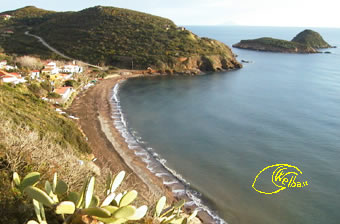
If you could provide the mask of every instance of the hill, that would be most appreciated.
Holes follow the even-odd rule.
[[[21,19],[32,18],[43,17],[49,14],[51,14],[55,13],[54,11],[50,11],[42,9],[40,9],[34,6],[25,6],[27,7],[19,8],[21,9],[7,11],[0,13],[0,15],[8,14],[16,18],[17,19]]]
[[[331,48],[332,46],[327,43],[322,37],[320,34],[314,31],[308,29],[301,32],[292,39],[292,42],[300,43],[306,45],[306,46],[318,49],[323,48]]]
[[[42,37],[51,45],[63,53],[72,57],[95,64],[101,64],[110,65],[122,68],[128,68],[145,69],[149,67],[163,71],[174,72],[197,72],[198,70],[207,71],[240,68],[241,64],[236,60],[230,48],[221,42],[207,38],[201,38],[184,28],[176,26],[171,20],[160,17],[121,8],[96,6],[77,12],[59,12],[43,11],[30,7],[16,10],[9,13],[20,15],[24,14],[23,11],[31,11],[24,16],[13,20],[13,26],[18,29],[18,33],[24,33],[23,27],[30,25],[31,33]],[[33,22],[27,23],[28,18],[34,18]],[[13,51],[11,48],[7,51]]]
[[[17,84],[14,88],[9,85],[0,83],[0,178],[1,182],[0,187],[0,211],[1,219],[0,223],[26,223],[34,212],[30,201],[20,201],[23,197],[16,194],[11,183],[12,176],[14,171],[24,175],[31,171],[38,171],[44,174],[44,178],[50,178],[56,170],[57,172],[70,183],[75,183],[80,179],[77,175],[82,176],[86,173],[90,173],[95,171],[88,158],[88,154],[91,150],[82,134],[74,123],[69,119],[57,113],[51,105],[34,96],[26,86]],[[79,167],[79,160],[83,160],[85,165]],[[78,187],[76,183],[74,187]]]
[[[249,40],[242,40],[238,43],[233,45],[233,47],[238,48],[253,50],[262,51],[276,52],[289,53],[319,53],[318,48],[327,48],[332,47],[324,41],[320,34],[314,31],[310,30],[305,30],[297,35],[292,41],[278,39],[267,37]]]
[[[0,13],[0,15],[4,15],[7,14],[12,16],[13,17],[10,21],[10,24],[13,24],[14,22],[18,22],[18,21],[24,25],[34,25],[44,21],[49,16],[54,14],[57,12],[51,11],[50,11],[38,8],[34,6],[28,6],[15,10],[7,11]]]

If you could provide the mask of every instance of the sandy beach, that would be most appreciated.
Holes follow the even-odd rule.
[[[111,116],[111,110],[110,101],[112,89],[117,83],[128,78],[142,76],[140,75],[126,75],[99,81],[95,86],[84,92],[80,93],[74,101],[72,105],[68,110],[71,114],[80,118],[78,123],[88,139],[88,142],[93,151],[94,155],[97,159],[95,163],[101,167],[108,167],[115,172],[122,170],[124,170],[130,173],[128,180],[132,186],[138,186],[138,190],[141,196],[148,201],[152,198],[153,200],[162,196],[160,195],[166,195],[169,199],[171,201],[173,197],[171,192],[165,187],[159,179],[152,174],[149,170],[145,168],[145,164],[138,159],[138,157],[133,154],[131,150],[128,150],[127,145],[119,132],[115,128]]]
[[[79,118],[78,123],[80,127],[88,139],[88,142],[93,151],[94,155],[97,159],[95,163],[100,167],[107,167],[114,172],[118,172],[124,170],[129,173],[129,177],[127,181],[129,186],[136,186],[135,189],[138,190],[140,196],[151,205],[164,194],[167,198],[167,202],[172,203],[176,198],[169,188],[163,184],[162,179],[156,176],[147,168],[145,163],[139,157],[134,154],[134,151],[129,149],[127,144],[113,123],[111,99],[114,86],[118,83],[130,78],[147,76],[142,74],[129,74],[127,75],[117,75],[108,79],[101,80],[94,86],[78,95],[68,110],[69,113]],[[200,212],[199,217],[205,223],[215,223],[208,214]]]

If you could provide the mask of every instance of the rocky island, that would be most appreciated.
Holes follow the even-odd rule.
[[[277,52],[288,53],[320,53],[318,49],[325,48],[329,48],[333,47],[325,41],[320,34],[314,31],[308,29],[301,32],[297,35],[290,41],[266,37],[256,39],[248,40],[242,40],[238,43],[233,45],[233,47],[237,48],[253,50],[260,51]]]

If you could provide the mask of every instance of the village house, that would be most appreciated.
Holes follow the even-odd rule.
[[[52,61],[53,62],[48,62],[45,66],[45,68],[57,68],[57,67],[56,63]]]
[[[68,80],[72,78],[73,74],[65,74],[59,73],[57,74],[51,74],[49,78],[51,81],[64,80]]]
[[[187,29],[184,27],[177,27],[177,30],[181,31],[185,31]]]
[[[61,95],[61,103],[66,102],[72,94],[74,91],[72,87],[62,87],[55,89],[54,92],[60,95]]]
[[[7,71],[17,69],[17,66],[14,66],[8,65],[6,60],[4,60],[0,62],[0,69],[5,69]]]
[[[2,32],[5,34],[14,34],[14,31],[10,30],[6,30]]]
[[[55,62],[50,62],[46,64],[44,68],[41,72],[42,72],[42,74],[50,75],[59,73],[59,69],[56,64]]]
[[[0,70],[0,80],[1,78],[2,82],[7,83],[19,84],[20,83],[24,83],[27,81],[23,78],[22,78],[20,74],[16,73],[10,73]]]
[[[83,68],[80,66],[73,64],[67,64],[69,65],[64,65],[61,69],[62,72],[67,73],[81,73],[83,72]]]
[[[63,78],[62,79],[66,81],[67,80],[68,80],[72,79],[73,75],[72,73],[70,74],[61,74],[59,75]]]
[[[0,69],[2,69],[7,65],[7,61],[5,60],[1,61],[0,62]]]
[[[32,72],[31,70],[30,77],[32,79],[36,79],[40,78],[40,71],[38,70],[33,70]]]
[[[3,15],[1,15],[1,17],[3,20],[7,20],[11,19],[12,16],[7,14]]]

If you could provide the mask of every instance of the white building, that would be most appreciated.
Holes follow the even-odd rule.
[[[5,15],[1,15],[1,16],[3,19],[4,20],[8,20],[13,16],[6,14]]]
[[[9,74],[6,75],[1,77],[2,81],[5,83],[11,83],[15,84],[24,83],[26,82],[26,80],[20,76],[19,77],[15,75]]]
[[[57,74],[59,73],[59,69],[56,64],[55,62],[49,62],[49,63],[45,65],[44,69],[42,71],[43,74]]]
[[[62,102],[66,102],[70,96],[71,96],[74,91],[72,87],[62,87],[55,89],[54,92],[62,96],[61,97]]]
[[[5,60],[1,61],[0,62],[0,69],[2,69],[7,65],[7,61]]]
[[[33,70],[30,74],[30,78],[32,79],[36,79],[40,78],[40,71],[38,70]]]
[[[70,65],[66,65],[61,68],[61,71],[65,73],[81,73],[83,72],[83,68],[81,66],[69,64]]]
[[[14,66],[8,65],[6,60],[2,60],[4,61],[0,61],[0,69],[5,69],[7,71],[17,69],[17,66]]]

